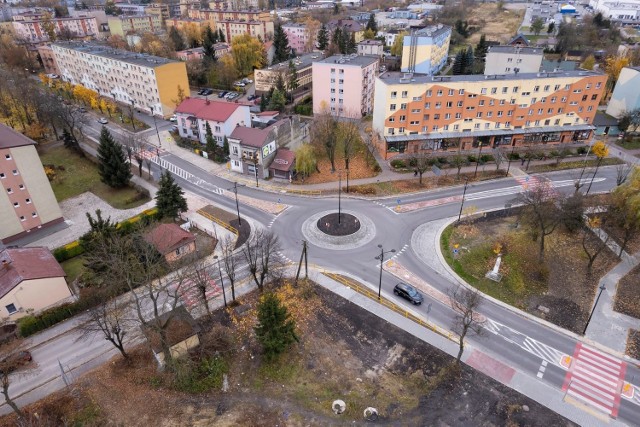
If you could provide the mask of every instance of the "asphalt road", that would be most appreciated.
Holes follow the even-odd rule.
[[[430,221],[458,216],[460,201],[439,204],[399,215],[391,209],[395,206],[458,196],[462,194],[462,186],[417,194],[379,199],[375,201],[343,196],[342,208],[373,220],[376,234],[368,244],[346,251],[326,249],[309,243],[309,261],[330,270],[345,272],[371,284],[378,284],[379,262],[374,258],[380,253],[377,244],[383,244],[385,249],[395,248],[400,252],[395,260],[439,291],[446,293],[458,285],[429,268],[411,245],[412,234],[419,226]],[[573,334],[561,332],[486,299],[479,310],[488,320],[483,336],[469,337],[469,341],[476,347],[498,357],[520,372],[524,372],[557,389],[562,387],[567,372],[559,365],[559,358],[564,355],[573,356],[579,341]],[[302,223],[316,213],[337,209],[337,197],[314,198],[264,192],[253,187],[239,187],[238,193],[257,199],[288,204],[289,208],[276,216],[246,205],[241,205],[241,215],[270,228],[280,238],[283,255],[290,259],[298,259],[303,239]],[[74,334],[66,334],[47,343],[33,353],[44,374],[35,382],[49,384],[45,379],[53,377],[60,368],[55,359],[60,358],[65,367],[92,366],[105,360],[113,353],[103,340],[77,346]],[[215,188],[230,189],[234,183],[212,175],[171,153],[164,153],[162,159],[198,178],[187,180],[176,174],[176,181],[186,190],[202,196],[231,211],[235,211],[235,201],[215,193]],[[506,178],[472,184],[466,190],[466,203],[475,205],[480,210],[504,208],[505,204],[513,201],[522,188],[514,178]],[[454,313],[448,305],[428,298],[421,307],[413,307],[393,296],[392,289],[398,279],[384,271],[382,283],[383,294],[446,329],[453,323]],[[640,418],[640,401],[621,399],[618,419],[634,426]],[[613,167],[602,167],[590,192],[608,191],[615,186],[615,171]],[[554,182],[558,192],[572,192],[575,170],[541,175]],[[640,385],[640,369],[628,363],[624,379],[636,386]],[[12,388],[12,394],[19,394],[34,387],[34,379],[22,381],[18,378]],[[85,134],[98,138],[100,126],[97,122],[85,126]],[[158,121],[159,130],[167,129],[172,125],[168,122]],[[124,133],[112,125],[106,125],[118,136]],[[153,169],[155,175],[159,174],[160,168],[154,162]],[[539,375],[543,366],[548,367],[543,376]],[[6,411],[6,404],[0,410]]]

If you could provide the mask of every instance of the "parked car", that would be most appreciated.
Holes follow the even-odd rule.
[[[228,92],[225,96],[226,99],[231,99],[231,97],[235,94],[232,92]]]
[[[170,122],[176,122],[177,120],[177,119],[176,115],[172,115],[169,119]]]
[[[223,91],[218,94],[218,98],[224,98],[227,94],[229,92],[225,91]]]
[[[173,125],[171,128],[172,133],[173,132],[177,132],[178,131],[178,127],[177,125]]]
[[[57,79],[60,77],[56,74],[47,74],[47,77],[51,79]]]
[[[412,286],[406,283],[400,282],[394,288],[394,294],[402,297],[413,303],[415,305],[420,305],[424,300],[422,295]]]
[[[253,80],[252,80],[248,78],[244,78],[243,80],[242,78],[242,82],[246,84],[250,84],[253,83]]]
[[[256,97],[256,95],[249,95],[247,98],[248,101],[253,101]]]
[[[204,95],[204,92],[208,89],[204,88],[202,89],[201,89],[196,93],[199,95]]]
[[[103,125],[108,123],[108,120],[105,118],[103,117],[98,120],[99,122],[99,123],[103,124]]]
[[[241,82],[236,82],[235,81],[234,86],[240,87],[244,87],[245,85],[245,83]]]
[[[206,89],[204,93],[202,94],[206,96],[213,94],[215,92],[211,89]]]

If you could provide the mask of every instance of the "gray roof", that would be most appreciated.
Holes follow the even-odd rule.
[[[441,24],[432,26],[428,26],[415,31],[415,35],[419,36],[436,37],[440,35],[451,31],[451,27]]]
[[[524,80],[563,77],[590,76],[603,75],[593,71],[579,70],[573,71],[548,72],[490,75],[463,75],[441,76],[433,76],[425,74],[416,74],[397,72],[388,72],[382,73],[379,77],[383,82],[393,84],[404,83],[423,84],[452,82],[456,82],[495,81]]]
[[[543,55],[543,49],[534,47],[519,47],[507,45],[500,45],[496,46],[490,46],[487,53],[513,53],[513,54],[517,53],[525,55]]]
[[[359,66],[362,68],[370,65],[374,63],[379,61],[378,56],[364,55],[359,55],[354,54],[350,55],[334,55],[323,60],[318,62],[325,63],[334,63],[342,65],[352,65]]]
[[[94,43],[80,42],[69,41],[71,42],[56,42],[53,45],[89,54],[150,68],[154,68],[171,63],[180,62],[175,60],[165,58],[146,54],[130,52],[125,50],[115,49],[107,46]]]
[[[321,61],[323,56],[321,52],[314,52],[293,58],[292,60],[295,66],[296,70],[300,70],[309,67],[314,62]],[[288,69],[289,65],[289,61],[285,61],[278,64],[271,65],[270,67],[264,67],[263,69],[273,70]]]
[[[433,132],[426,134],[393,135],[385,137],[386,141],[390,142],[413,141],[438,139],[453,138],[459,138],[473,136],[488,136],[511,135],[516,135],[540,133],[568,131],[580,131],[593,130],[595,126],[584,124],[582,125],[560,126],[554,126],[536,127],[516,129],[498,129],[482,131],[460,132]]]

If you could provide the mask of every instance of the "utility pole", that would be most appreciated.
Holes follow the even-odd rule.
[[[378,249],[379,247],[381,251],[379,256],[375,257],[375,259],[379,259],[380,261],[380,267],[379,284],[378,299],[380,302],[381,296],[381,292],[382,276],[384,259],[384,255],[390,253],[394,253],[396,252],[395,248],[388,251],[384,251],[382,244],[378,244]]]
[[[339,172],[339,196],[338,217],[338,222],[340,225],[341,221],[341,172]]]
[[[299,263],[294,284],[297,284],[301,270],[302,264],[303,259],[304,259],[305,269],[305,279],[309,278],[308,277],[308,267],[307,246],[307,241],[303,239],[303,248],[300,259]]]
[[[482,141],[480,140],[478,140],[479,146],[478,156],[476,160],[476,164],[474,174],[474,179],[477,175],[477,172],[480,161],[482,149]],[[466,186],[465,187],[466,189]]]
[[[468,184],[468,178],[465,178],[465,182],[463,192],[461,204],[458,219],[457,221],[459,224],[461,216],[464,204],[466,192]]]
[[[237,190],[238,185],[237,182],[234,182],[234,184],[232,188],[227,189],[229,192],[229,190],[233,190],[235,195],[235,199],[237,212],[238,223],[240,227],[241,225],[241,219],[239,210],[239,206]]]

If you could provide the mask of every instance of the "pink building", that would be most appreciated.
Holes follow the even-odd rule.
[[[324,112],[329,112],[334,116],[349,118],[359,118],[371,114],[373,110],[374,87],[375,79],[378,73],[378,57],[370,56],[347,56],[335,55],[312,64],[313,98],[313,113],[318,114]]]
[[[290,48],[294,50],[296,54],[309,53],[313,48],[309,49],[309,39],[310,35],[305,24],[297,23],[290,23],[281,25],[283,30],[287,36],[289,43]]]
[[[17,38],[22,39],[30,43],[37,43],[49,41],[49,37],[43,26],[46,18],[41,14],[14,15],[12,24]],[[97,21],[95,17],[91,16],[76,16],[78,17],[50,18],[50,21],[53,25],[54,30],[58,35],[64,32],[68,32],[75,37],[83,38],[88,37],[96,37],[99,33]]]

